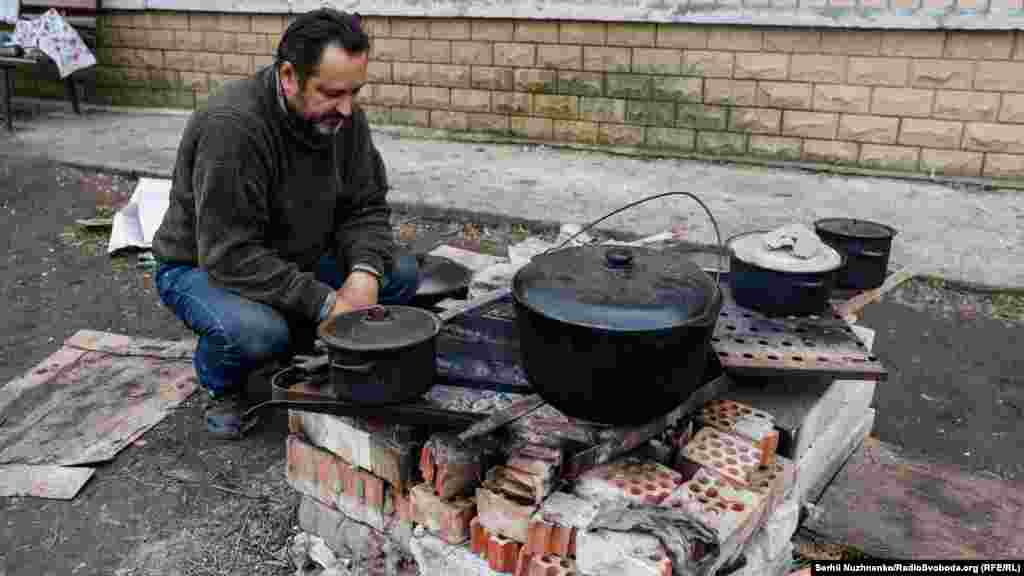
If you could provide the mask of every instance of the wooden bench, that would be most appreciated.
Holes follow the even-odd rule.
[[[99,9],[100,0],[21,0],[20,18],[35,18],[52,8],[59,10],[64,18],[74,27],[90,50],[96,51],[97,14]],[[4,91],[4,105],[7,129],[13,131],[13,112],[11,103],[15,87],[14,72],[16,68],[34,68],[37,74],[51,77],[59,74],[55,63],[43,54],[26,53],[22,55],[12,56],[0,56],[0,72],[3,76],[1,87]],[[80,70],[73,73],[63,80],[68,97],[76,114],[81,113],[78,89],[77,85],[87,77],[86,70]]]

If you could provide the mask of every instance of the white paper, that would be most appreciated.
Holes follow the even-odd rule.
[[[169,206],[171,180],[143,178],[138,183],[128,204],[116,213],[113,219],[112,231],[108,247],[108,254],[130,247],[142,249],[150,249],[153,238]]]

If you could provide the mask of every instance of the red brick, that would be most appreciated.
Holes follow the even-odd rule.
[[[471,494],[483,479],[483,463],[484,455],[481,451],[454,441],[445,436],[436,435],[425,444],[421,452],[420,469],[425,481],[432,486],[436,494],[445,500],[456,496]]]
[[[487,545],[487,559],[490,569],[499,573],[511,574],[515,572],[518,559],[522,544],[498,534],[489,534]]]
[[[996,154],[986,154],[984,172],[985,177],[1002,178],[1013,178],[1018,179],[1024,176],[1024,156],[1020,155]]]
[[[308,444],[296,435],[290,435],[287,442],[288,454],[287,476],[289,484],[296,490],[332,507],[358,506],[381,512],[385,510],[386,494],[386,483],[381,479],[355,468],[337,456]]]
[[[750,476],[766,458],[754,443],[731,432],[725,432],[711,428],[701,428],[684,448],[681,454],[685,464],[691,464],[688,468],[703,467],[721,476],[736,486],[745,487],[750,485]]]
[[[921,154],[921,168],[922,172],[962,176],[980,176],[983,162],[983,153],[952,150],[940,150],[924,148]],[[994,155],[990,154],[990,158]]]
[[[803,158],[808,161],[830,163],[844,163],[849,164],[856,163],[859,155],[859,144],[855,143],[832,140],[824,140],[806,139],[803,144]]]
[[[698,468],[693,475],[667,498],[660,506],[676,510],[714,530],[719,540],[718,563],[727,560],[740,551],[752,537],[766,509],[767,499],[762,495],[734,485],[727,479],[708,469]],[[711,550],[705,546],[699,546],[694,549],[695,561],[702,561]]]
[[[480,523],[479,516],[475,516],[470,524],[470,548],[473,553],[483,558],[487,558],[487,545],[490,536],[486,529]]]
[[[437,496],[428,484],[420,484],[412,488],[410,493],[413,515],[417,522],[446,542],[453,544],[460,544],[468,540],[470,536],[470,523],[476,515],[476,507],[472,499],[460,498],[453,500],[444,500]]]
[[[977,60],[1002,60],[1009,59],[1013,50],[1014,40],[1012,31],[979,31],[950,32],[946,42],[945,56],[951,58],[957,58]]]
[[[704,406],[698,418],[698,422],[703,425],[712,427],[722,432],[733,434],[750,441],[760,452],[761,458],[759,464],[770,465],[774,463],[778,448],[779,434],[774,425],[774,419],[770,414],[747,405],[729,400],[713,400]]]
[[[552,554],[530,555],[515,576],[568,576],[576,574],[576,564],[572,559]]]
[[[530,519],[537,509],[535,505],[521,501],[507,495],[491,483],[486,482],[476,491],[476,503],[481,525],[492,534],[498,534],[522,543],[526,543],[528,539]]]
[[[578,477],[573,491],[577,496],[589,500],[605,500],[634,502],[640,504],[655,504],[666,498],[682,481],[682,477],[678,472],[657,463],[633,458],[625,458],[591,469]]]

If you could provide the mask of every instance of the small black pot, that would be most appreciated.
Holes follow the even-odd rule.
[[[436,337],[441,327],[441,320],[431,312],[414,307],[398,306],[378,306],[338,316],[320,330],[320,337],[327,344],[329,361],[329,376],[335,392],[344,400],[369,405],[397,404],[412,401],[426,393],[435,383],[436,365]]]
[[[730,285],[734,301],[740,306],[757,311],[767,316],[803,316],[820,315],[828,309],[837,274],[842,265],[841,253],[837,264],[821,270],[811,271],[785,271],[768,268],[738,256],[734,250],[730,250]],[[765,232],[752,232],[734,237],[729,242],[750,234],[761,234]]]
[[[537,256],[514,276],[513,289],[522,365],[530,384],[544,400],[569,417],[615,425],[643,424],[676,408],[703,384],[711,338],[722,304],[722,294],[716,282],[690,260],[640,248],[587,247],[570,248]]]
[[[846,264],[837,272],[836,287],[844,289],[867,290],[881,286],[886,278],[893,239],[898,231],[886,225],[868,221],[846,218],[831,218],[815,221],[815,230],[821,239],[845,256]]]

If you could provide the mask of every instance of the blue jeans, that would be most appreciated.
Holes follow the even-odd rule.
[[[161,264],[156,273],[155,282],[161,301],[200,338],[192,360],[201,384],[214,395],[243,390],[250,372],[269,362],[286,359],[294,354],[311,351],[315,336],[315,325],[308,320],[294,318],[268,305],[247,299],[212,283],[206,272],[193,266]],[[418,267],[416,258],[410,255],[396,256],[394,269],[386,276],[379,296],[380,304],[407,304],[418,290]],[[324,257],[315,271],[317,279],[337,289],[346,280],[334,259]]]

